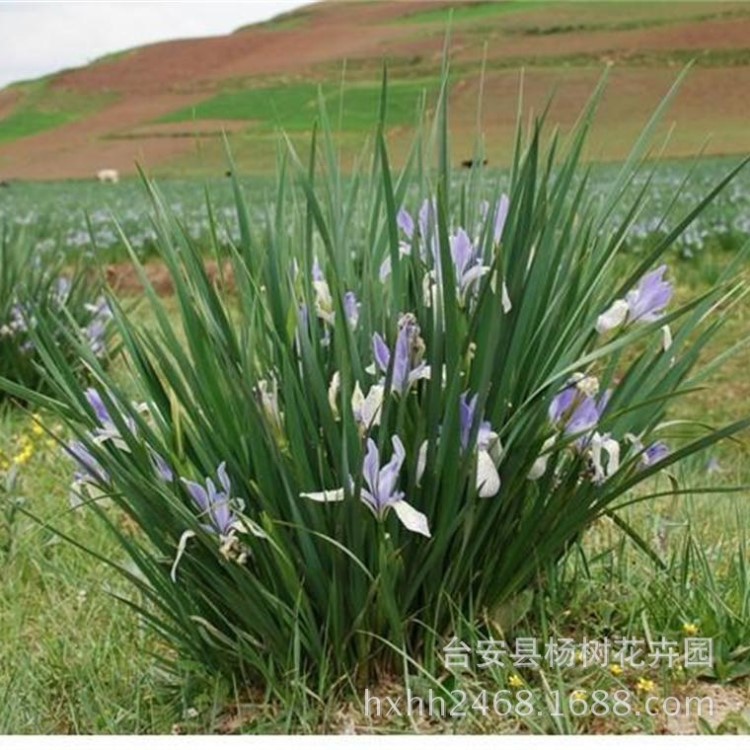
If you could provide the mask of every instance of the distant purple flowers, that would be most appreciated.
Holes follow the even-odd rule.
[[[101,297],[93,304],[85,304],[85,310],[92,316],[82,329],[82,333],[84,340],[88,345],[94,355],[100,359],[104,358],[107,354],[107,347],[109,335],[109,328],[113,315],[111,307],[105,298]]]
[[[16,303],[11,306],[9,312],[9,319],[0,326],[0,338],[10,338],[20,334],[25,334],[33,324],[33,319],[31,319],[28,313],[21,304]]]
[[[82,309],[73,304],[71,297],[72,285],[69,279],[60,276],[50,287],[46,298],[32,301],[59,320],[64,320],[62,312],[70,313],[80,327],[79,332],[83,341],[97,358],[103,359],[107,355],[109,335],[109,323],[112,317],[112,310],[104,297],[99,297],[94,304],[84,304]],[[20,353],[27,355],[35,351],[34,339],[29,335],[38,324],[33,305],[27,302],[17,301],[9,307],[7,320],[0,319],[0,339],[15,339]]]

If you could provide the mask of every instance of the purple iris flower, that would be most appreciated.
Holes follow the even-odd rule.
[[[109,475],[84,444],[79,441],[72,441],[65,449],[68,454],[73,458],[77,465],[74,477],[74,486],[89,483],[105,484],[109,482]]]
[[[489,421],[480,421],[474,446],[470,444],[471,433],[477,418],[477,402],[478,398],[476,394],[469,400],[465,392],[461,397],[459,404],[460,426],[460,440],[462,452],[466,454],[475,450],[477,458],[476,485],[478,496],[482,498],[488,498],[497,495],[501,486],[501,481],[495,461],[490,452],[492,446],[498,446],[502,452],[498,436],[492,429]]]
[[[428,379],[430,375],[430,367],[424,360],[424,343],[420,335],[420,329],[413,315],[409,314],[403,316],[399,322],[399,332],[396,341],[391,385],[393,390],[402,395],[419,379]],[[376,365],[383,374],[387,374],[391,360],[391,351],[380,334],[376,332],[373,337],[373,350]]]
[[[183,478],[181,479],[199,510],[201,514],[208,518],[209,523],[202,525],[205,530],[216,532],[223,536],[228,535],[234,524],[238,523],[238,518],[232,508],[231,483],[226,470],[226,463],[222,461],[217,470],[217,476],[220,487],[217,487],[212,478],[207,478],[205,488],[200,484]]]
[[[669,447],[664,442],[658,441],[648,446],[641,455],[641,462],[644,467],[651,466],[665,459],[670,453]]]
[[[92,318],[83,330],[85,338],[94,355],[99,358],[103,357],[106,353],[106,340],[108,325],[113,316],[113,314],[108,302],[102,297],[93,304],[86,305],[86,310],[92,314]]]
[[[469,441],[476,417],[476,408],[478,397],[477,393],[468,401],[466,393],[461,396],[459,407],[460,411],[460,437],[461,447],[463,452],[468,452],[470,448]],[[479,425],[476,441],[477,448],[480,450],[486,450],[494,435],[489,421],[481,421]]]
[[[151,457],[154,468],[158,476],[166,482],[172,482],[174,478],[174,473],[171,467],[161,455],[152,450],[151,451]]]
[[[554,397],[550,405],[548,414],[551,421],[555,424],[562,425],[566,434],[571,435],[587,432],[596,427],[609,399],[609,392],[597,399],[580,391],[575,384],[566,387]]]
[[[398,435],[391,438],[393,453],[389,462],[382,466],[379,449],[372,439],[367,440],[367,449],[362,470],[364,484],[359,497],[378,519],[382,520],[390,510],[394,512],[401,523],[409,530],[427,537],[431,536],[427,517],[404,500],[404,493],[397,489],[399,474],[404,463],[406,454],[403,444]],[[301,497],[324,503],[344,501],[347,494],[343,487],[333,490],[301,493]],[[349,477],[350,493],[355,485]]]
[[[462,301],[473,284],[478,281],[490,268],[481,264],[481,260],[467,233],[462,227],[457,232],[450,240],[451,254],[455,270],[456,280],[458,286],[459,296]]]
[[[409,240],[413,239],[415,228],[415,224],[411,215],[402,207],[397,214],[397,225]]]
[[[56,305],[61,306],[65,304],[69,297],[72,285],[69,279],[65,277],[58,277],[52,290],[51,301]]]
[[[647,323],[657,321],[662,315],[673,294],[673,285],[663,279],[667,266],[663,265],[643,276],[639,282],[637,288],[627,293],[626,297],[629,313],[629,320]]]
[[[400,439],[395,435],[392,439],[393,454],[389,462],[381,468],[379,451],[376,444],[372,439],[368,439],[367,444],[368,448],[363,465],[363,477],[367,488],[362,488],[361,497],[378,516],[382,516],[387,507],[403,500],[404,493],[396,489],[400,471],[405,459],[405,449]]]
[[[415,238],[415,223],[413,218],[409,212],[402,207],[399,211],[396,218],[397,225],[406,238],[406,241],[402,240],[399,243],[399,258],[411,254],[412,244]],[[387,279],[391,272],[391,258],[388,254],[380,266],[379,275],[380,281],[383,282]],[[422,227],[419,231],[422,232]]]
[[[595,327],[597,332],[601,334],[620,327],[625,323],[639,322],[650,323],[660,319],[673,294],[673,286],[663,278],[668,266],[664,265],[648,273],[641,278],[636,288],[628,292],[625,299],[615,300],[610,307],[598,317]],[[665,351],[671,344],[671,335],[666,328]]]
[[[393,510],[402,524],[409,530],[430,537],[429,524],[426,516],[404,500],[404,493],[397,489],[399,475],[406,456],[403,444],[398,436],[393,436],[391,440],[393,451],[390,461],[381,467],[380,453],[373,439],[368,439],[367,450],[363,464],[363,477],[365,486],[361,491],[361,499],[373,512],[381,520],[389,510]]]
[[[375,361],[378,367],[383,373],[387,372],[388,367],[390,360],[390,350],[383,338],[377,331],[373,336],[373,349]]]
[[[419,235],[423,241],[428,237],[435,222],[437,210],[435,200],[424,199],[417,214],[417,221],[415,222],[414,217],[403,207],[399,209],[396,218],[397,225],[409,242],[414,241],[417,228]]]
[[[96,430],[94,434],[102,439],[113,438],[117,438],[121,436],[119,430],[114,421],[100,393],[95,388],[88,388],[85,392],[85,396],[87,401],[93,410],[101,428]],[[134,420],[129,416],[121,413],[121,417],[131,433],[136,434],[136,425]]]
[[[313,281],[318,282],[326,281],[321,267],[317,258],[317,256],[314,260],[312,271],[312,277]]]
[[[109,426],[113,425],[113,421],[100,393],[95,388],[88,388],[85,392],[85,396],[87,401],[94,411],[95,415],[101,426]]]
[[[343,303],[344,312],[347,320],[352,329],[356,329],[359,318],[360,305],[354,292],[350,291],[345,293]]]

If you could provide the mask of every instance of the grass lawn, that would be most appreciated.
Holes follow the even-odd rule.
[[[319,91],[323,95],[329,117],[344,131],[367,132],[377,115],[380,97],[380,83],[374,81],[354,84],[346,87],[342,97],[340,88],[330,84],[300,83],[222,92],[192,107],[179,110],[160,119],[159,122],[188,122],[192,120],[247,120],[253,132],[272,132],[282,124],[289,133],[310,131],[318,111]],[[414,123],[419,102],[425,89],[435,89],[434,81],[409,81],[394,84],[389,88],[388,121],[389,125],[405,125]],[[339,118],[343,104],[343,115]]]

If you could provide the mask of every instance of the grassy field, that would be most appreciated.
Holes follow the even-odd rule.
[[[93,231],[94,243],[101,259],[124,260],[125,256],[118,230],[119,224],[136,250],[147,256],[155,235],[149,221],[149,205],[146,194],[138,180],[125,180],[117,185],[108,185],[105,190],[93,182],[75,181],[60,183],[17,183],[4,190],[0,204],[0,222],[40,237],[39,243],[47,251],[58,249],[74,256],[91,252],[89,226]],[[631,230],[630,245],[635,249],[645,247],[674,223],[700,195],[711,189],[739,160],[734,157],[717,159],[686,160],[660,163],[651,179],[652,200]],[[750,170],[750,166],[741,172],[734,182],[676,243],[675,254],[686,259],[699,256],[706,251],[736,250],[750,237]],[[171,208],[197,241],[205,242],[208,234],[204,197],[195,180],[164,177],[158,184]],[[231,182],[224,177],[199,180],[210,191],[223,231],[236,238],[238,229],[232,208]],[[274,182],[271,178],[242,176],[243,188],[253,204],[263,204],[273,196]],[[277,144],[273,132],[234,140],[234,158],[248,157],[243,144],[262,139],[268,146],[269,158],[273,160]],[[617,164],[594,166],[594,178],[601,187],[611,184],[617,169]],[[723,258],[719,253],[706,255],[699,274]],[[499,178],[502,185],[507,182],[507,172],[491,170],[487,179]],[[204,170],[203,165],[196,159],[189,170],[197,176]],[[686,186],[675,203],[673,198],[684,181]],[[306,148],[305,134],[298,134],[300,147]]]
[[[51,88],[48,80],[42,80],[16,86],[21,92],[20,102],[8,116],[0,119],[0,143],[9,142],[80,120],[112,102],[114,97],[106,94],[88,95]]]
[[[270,133],[282,127],[289,133],[308,132],[317,114],[321,95],[332,119],[342,131],[358,133],[369,131],[372,121],[377,115],[380,96],[380,83],[367,82],[349,87],[342,94],[341,89],[330,84],[321,86],[311,83],[291,84],[224,92],[193,107],[178,111],[161,118],[159,122],[188,122],[192,120],[248,120],[249,134]],[[407,81],[394,84],[390,91],[388,114],[388,126],[400,126],[412,124],[427,83],[434,86],[434,82]]]

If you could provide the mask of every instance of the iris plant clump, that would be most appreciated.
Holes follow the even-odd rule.
[[[149,182],[161,258],[174,282],[176,314],[147,288],[155,325],[143,328],[111,301],[128,368],[127,383],[107,374],[91,351],[80,353],[96,382],[86,392],[76,384],[46,325],[35,328],[34,346],[43,351],[55,390],[46,407],[58,410],[76,436],[66,449],[75,478],[75,498],[110,523],[132,565],[111,561],[147,599],[134,605],[179,655],[281,691],[291,677],[320,691],[406,665],[429,664],[458,616],[481,624],[514,595],[533,585],[592,521],[633,499],[636,489],[678,460],[748,425],[746,421],[706,432],[688,443],[671,429],[667,416],[672,402],[699,384],[698,356],[743,290],[729,267],[718,288],[685,303],[676,303],[672,273],[660,260],[669,246],[731,178],[729,174],[658,246],[637,258],[619,252],[648,195],[641,193],[623,213],[622,197],[642,170],[648,129],[607,194],[591,189],[580,159],[594,105],[565,144],[543,138],[541,121],[519,138],[506,195],[479,168],[460,180],[449,173],[444,89],[433,144],[418,134],[411,154],[400,171],[391,166],[384,132],[385,94],[370,167],[344,178],[322,109],[323,139],[314,138],[307,168],[292,150],[281,150],[277,189],[263,221],[252,221],[238,181],[234,186],[241,239],[225,257],[232,273],[211,282],[199,250]],[[142,529],[136,537],[121,535],[104,496]],[[427,169],[433,146],[439,156],[436,170]]]
[[[35,343],[34,329],[41,323],[54,331],[55,344],[64,352],[69,366],[77,368],[78,348],[82,347],[91,352],[99,362],[106,363],[112,351],[111,309],[102,292],[102,286],[93,275],[80,268],[66,268],[62,258],[34,253],[33,244],[21,233],[6,231],[0,236],[0,376],[32,389],[45,391],[44,358]],[[78,377],[85,377],[79,368]]]

